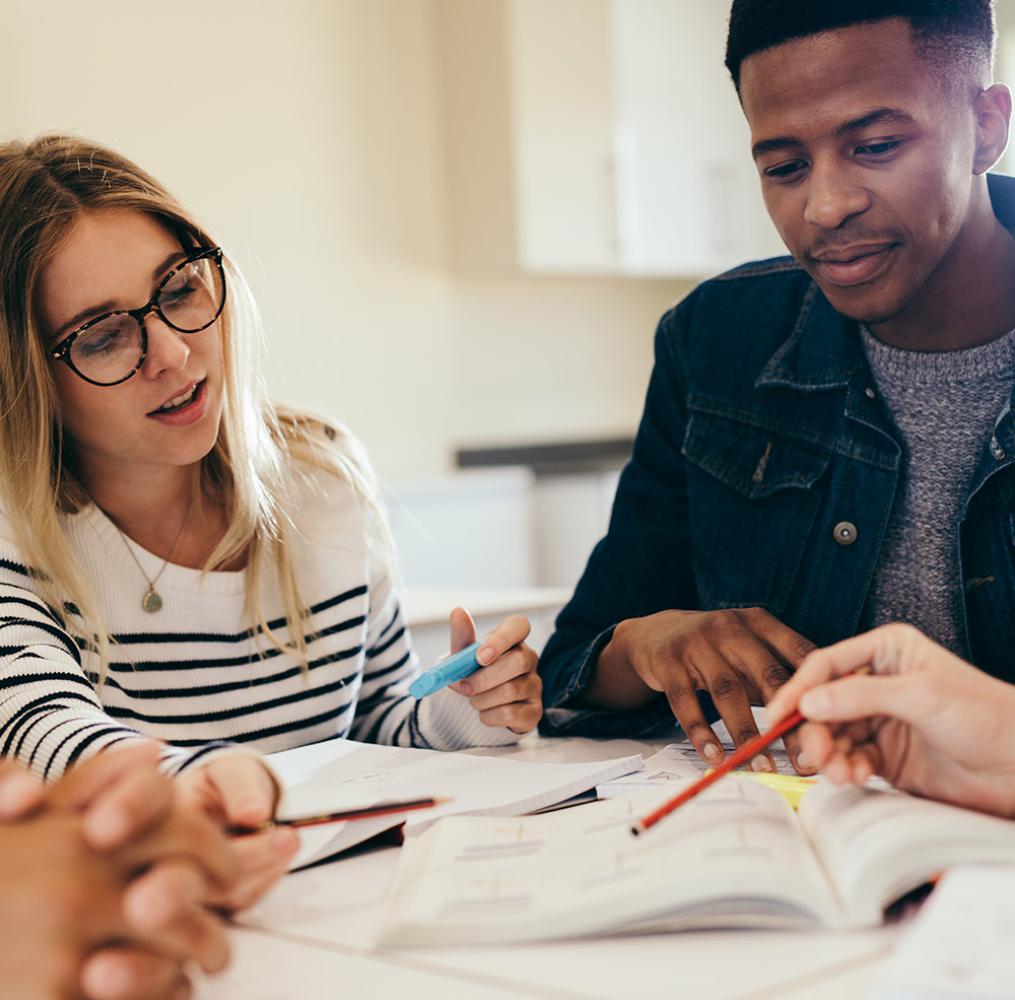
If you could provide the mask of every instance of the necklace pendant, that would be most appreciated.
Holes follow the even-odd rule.
[[[163,601],[161,597],[155,589],[153,585],[149,585],[141,603],[142,608],[145,612],[152,613],[158,612],[163,606]]]

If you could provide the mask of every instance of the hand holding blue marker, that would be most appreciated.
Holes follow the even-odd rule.
[[[475,656],[482,643],[475,642],[440,662],[432,668],[420,674],[410,686],[410,694],[418,699],[431,694],[476,672],[481,666]]]

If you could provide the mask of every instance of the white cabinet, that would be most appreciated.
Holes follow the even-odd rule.
[[[410,593],[421,591],[443,595],[464,590],[480,593],[487,588],[510,593],[514,599],[537,588],[558,588],[569,594],[580,577],[595,545],[606,534],[620,470],[588,470],[535,476],[529,467],[495,467],[460,471],[443,476],[395,484],[388,494],[387,505],[402,577]],[[452,603],[440,614],[443,620]],[[414,609],[422,614],[424,604]]]
[[[538,476],[534,490],[534,513],[536,577],[540,585],[573,589],[582,575],[595,545],[606,534],[619,477],[619,470],[589,471],[581,473]]]
[[[749,150],[749,133],[723,62],[729,0],[506,0],[504,22],[517,264],[526,272],[701,277],[753,258],[785,252],[765,212]]]
[[[394,484],[391,488],[386,503],[403,581],[408,588],[529,588],[536,584],[533,515],[533,472],[523,466],[464,471]]]
[[[517,246],[520,266],[530,271],[616,272],[620,245],[614,171],[614,113],[610,71],[611,58],[610,3],[606,0],[509,0],[506,9],[508,86]]]

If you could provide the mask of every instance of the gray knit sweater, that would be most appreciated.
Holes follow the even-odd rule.
[[[991,343],[968,349],[944,352],[918,352],[889,347],[862,328],[863,343],[874,380],[895,423],[904,452],[902,476],[872,588],[861,624],[864,629],[894,621],[909,622],[958,655],[968,656],[961,614],[962,585],[959,562],[958,533],[973,474],[1015,384],[1015,330]]]

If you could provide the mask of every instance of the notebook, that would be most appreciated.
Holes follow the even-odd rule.
[[[301,847],[290,867],[294,870],[345,850],[403,823],[413,830],[423,830],[438,818],[458,814],[516,816],[555,804],[617,777],[636,771],[643,765],[641,754],[590,763],[538,763],[495,757],[375,745],[337,739],[268,755],[269,762],[285,788],[276,814],[281,819],[364,806],[379,802],[431,796],[451,799],[434,809],[300,829]]]
[[[805,796],[796,814],[776,791],[733,774],[706,791],[639,838],[629,834],[630,823],[664,799],[658,793],[603,801],[561,812],[516,819],[451,818],[406,842],[381,942],[390,946],[481,945],[614,933],[725,927],[794,929],[864,927],[880,923],[884,908],[946,867],[961,862],[1015,863],[1015,823],[886,790],[835,786],[821,781]]]

